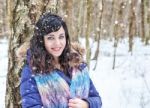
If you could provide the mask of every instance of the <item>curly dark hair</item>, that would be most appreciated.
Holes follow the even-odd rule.
[[[60,16],[53,14],[49,13],[45,13],[40,17],[35,26],[34,33],[32,38],[30,42],[31,57],[30,62],[30,66],[31,66],[34,73],[47,73],[51,72],[54,68],[54,64],[55,65],[53,61],[54,59],[52,55],[48,53],[45,47],[44,42],[44,36],[52,32],[58,31],[62,26],[65,32],[66,40],[66,45],[60,57],[59,58],[59,62],[61,66],[62,67],[64,72],[66,73],[69,67],[69,63],[70,45],[70,40],[67,26],[66,24]]]

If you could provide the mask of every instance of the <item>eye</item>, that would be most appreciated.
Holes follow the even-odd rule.
[[[63,35],[59,36],[59,39],[64,39],[65,37],[66,36]]]
[[[50,36],[46,38],[49,40],[53,40],[55,38]]]

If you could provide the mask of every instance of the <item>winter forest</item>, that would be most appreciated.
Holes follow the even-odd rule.
[[[1,85],[0,94],[1,100],[0,104],[0,108],[21,108],[21,101],[19,91],[21,70],[24,62],[18,62],[17,58],[16,51],[21,45],[29,41],[32,36],[34,26],[37,20],[42,13],[50,11],[59,15],[64,19],[67,24],[71,38],[71,41],[76,41],[80,43],[86,49],[85,60],[89,67],[90,76],[94,83],[102,99],[102,108],[150,108],[150,38],[150,0],[0,0],[0,68],[0,87]]]

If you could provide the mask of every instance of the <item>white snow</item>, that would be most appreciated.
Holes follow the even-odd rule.
[[[8,41],[5,37],[4,39],[0,40],[0,88],[1,86],[0,93],[1,100],[0,103],[0,108],[4,108],[5,96],[6,82],[7,67],[8,65],[7,66],[8,62],[8,54],[7,56],[8,52],[7,54],[8,50]]]
[[[97,66],[95,70],[93,70],[95,62],[96,61],[91,61],[90,70],[90,75],[102,99],[103,107],[101,108],[150,108],[150,77],[149,79],[150,73],[150,45],[146,46],[142,43],[141,42],[139,38],[134,38],[133,52],[128,52],[128,40],[126,39],[120,40],[117,48],[115,69],[114,70],[112,69],[113,65],[113,58],[114,52],[113,41],[103,40],[101,40],[100,45],[100,53]],[[0,42],[0,66],[1,64],[0,73],[0,98],[1,96],[0,108],[5,108],[4,105],[6,77],[7,71],[7,63],[8,58],[7,53],[8,47],[8,43],[7,39],[1,39]],[[90,40],[92,51],[92,58],[94,55],[94,51],[95,53],[97,43],[93,42],[95,41]],[[85,42],[86,41],[81,39],[83,44],[83,42]]]

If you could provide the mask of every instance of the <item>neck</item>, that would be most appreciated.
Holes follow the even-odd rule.
[[[61,67],[59,61],[59,59],[58,58],[54,58],[54,67],[58,69],[62,68]]]
[[[55,64],[59,64],[59,60],[58,57],[54,57],[54,60]]]

